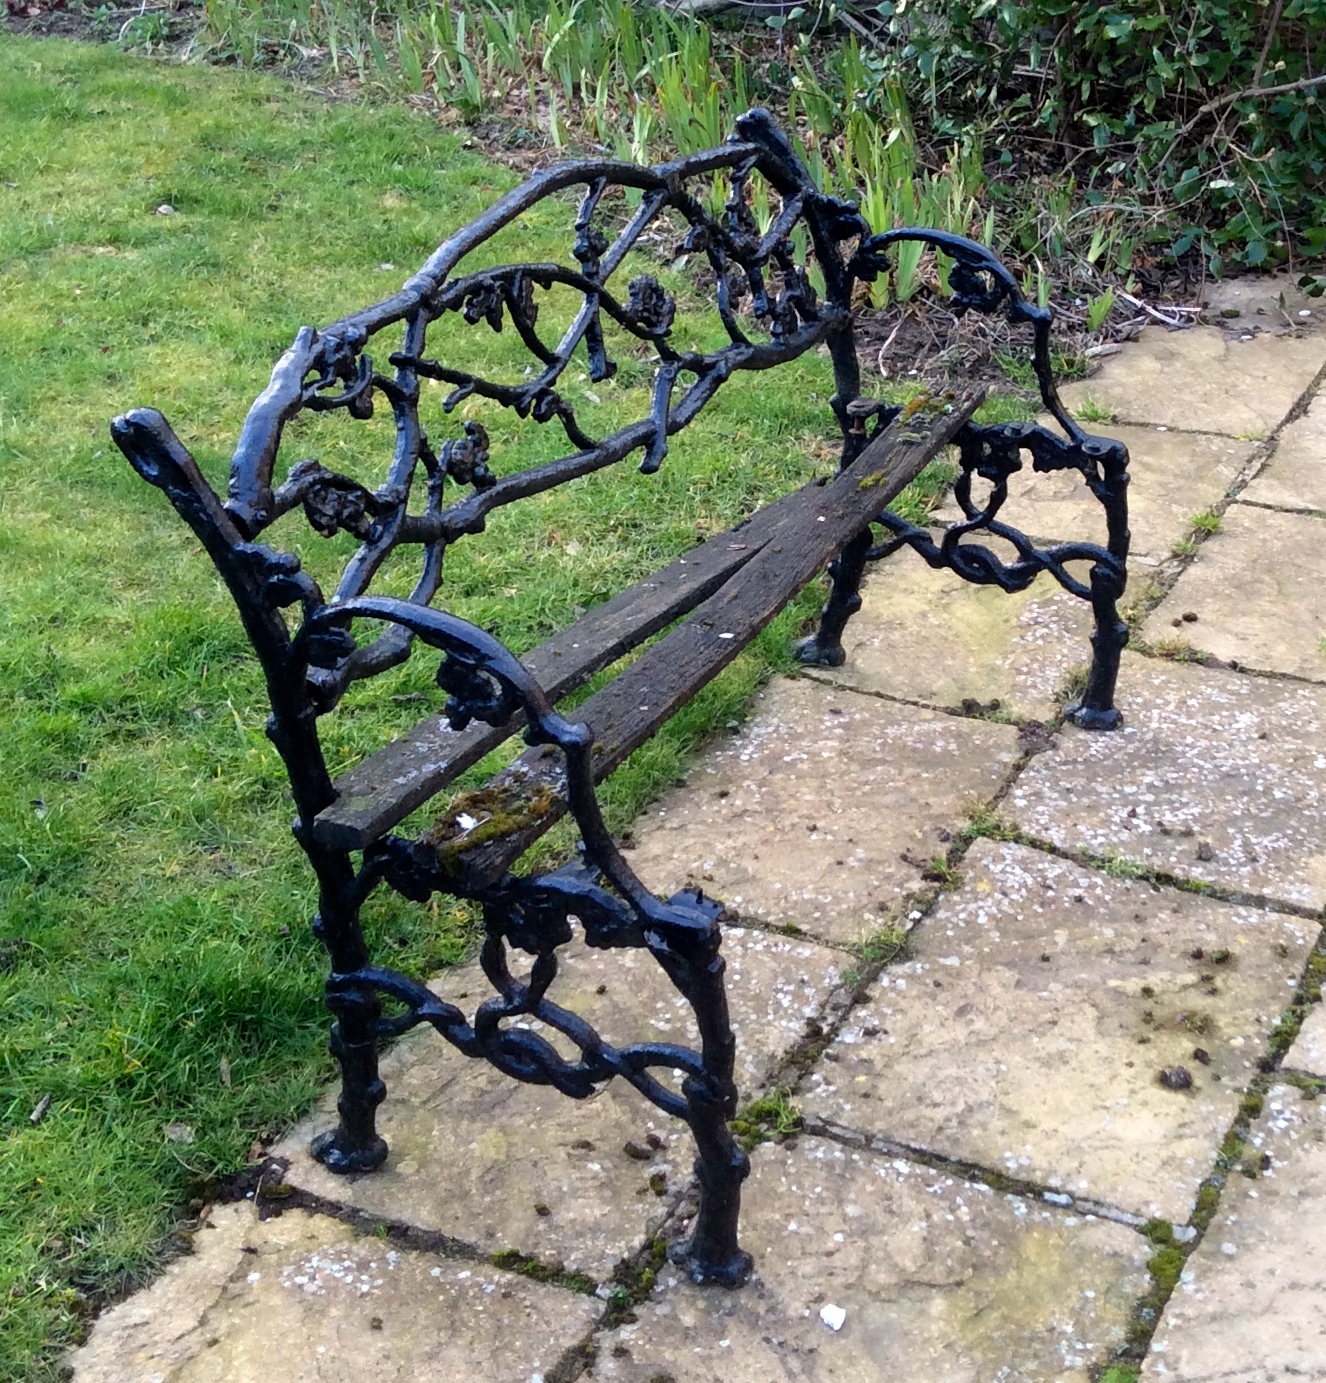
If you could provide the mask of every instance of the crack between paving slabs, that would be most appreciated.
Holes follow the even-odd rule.
[[[1257,500],[1239,499],[1239,503],[1247,507],[1260,509],[1283,514],[1321,519],[1326,518],[1326,511],[1305,506],[1301,507],[1296,507]]]
[[[1326,975],[1326,940],[1320,937],[1305,965],[1293,999],[1281,1014],[1219,1150],[1213,1170],[1200,1184],[1194,1209],[1181,1241],[1170,1222],[1143,1219],[1108,1203],[1070,1196],[1066,1207],[1063,1192],[961,1160],[820,1120],[798,1120],[798,1131],[830,1139],[843,1145],[906,1158],[960,1179],[1126,1225],[1143,1233],[1155,1250],[1148,1264],[1153,1287],[1136,1302],[1125,1343],[1115,1355],[1118,1362],[1141,1362],[1189,1256],[1198,1248],[1219,1206],[1221,1193],[1232,1169],[1255,1176],[1256,1170],[1239,1164],[1248,1128],[1260,1113],[1266,1092],[1277,1077],[1314,1093],[1326,1091],[1326,1080],[1281,1070],[1279,1064],[1295,1038],[1312,1003],[1321,1000],[1320,982]],[[1099,872],[1209,897],[1215,901],[1296,916],[1322,925],[1322,912],[1084,851],[1065,850],[1031,836],[1003,821],[997,810],[1034,756],[1051,745],[1029,746],[1010,769],[999,789],[957,834],[945,856],[948,875],[934,891],[906,896],[902,905],[923,913],[914,925],[925,925],[942,895],[961,885],[958,867],[975,839],[1005,839]],[[793,1048],[762,1086],[763,1091],[785,1091],[789,1102],[881,972],[906,956],[905,939],[888,958],[867,964],[835,1021]],[[989,719],[940,707],[929,708],[964,719]],[[1047,730],[1052,738],[1062,727],[1062,715]],[[898,703],[901,699],[874,693],[859,693]]]
[[[1194,655],[1189,649],[1186,656],[1161,650],[1140,638],[1140,627],[1171,591],[1181,577],[1197,559],[1203,545],[1215,534],[1194,526],[1181,541],[1188,544],[1189,550],[1175,553],[1163,564],[1139,596],[1121,612],[1130,632],[1128,649],[1143,656],[1165,661],[1191,661],[1222,667],[1227,665],[1207,655]],[[1239,475],[1228,488],[1224,497],[1211,506],[1208,512],[1221,517],[1273,460],[1284,429],[1305,415],[1326,382],[1326,365],[1322,366],[1270,435],[1262,440]],[[1255,674],[1307,681],[1288,674]],[[1243,670],[1241,665],[1230,670]]]
[[[841,692],[868,697],[920,710],[938,712],[957,718],[989,723],[1010,725],[1024,732],[1038,728],[1050,733],[1064,722],[1061,709],[1050,722],[1030,717],[1021,717],[1002,711],[1002,704],[993,701],[982,706],[972,698],[966,698],[972,705],[948,705],[911,698],[874,688],[864,688],[833,679],[832,670],[804,668],[787,675],[792,680],[806,680]],[[1061,702],[1066,698],[1057,697]]]
[[[1136,643],[1130,642],[1128,651],[1155,662],[1182,663],[1194,664],[1211,670],[1263,680],[1318,688],[1326,686],[1326,678],[1314,678],[1295,673],[1272,669],[1259,669],[1234,660],[1227,661],[1188,647],[1172,648],[1163,645],[1152,645],[1139,638]]]
[[[1108,1202],[1074,1195],[1035,1181],[991,1170],[978,1163],[951,1157],[933,1149],[890,1139],[882,1135],[863,1132],[829,1120],[810,1118],[803,1122],[802,1131],[856,1149],[904,1159],[968,1182],[984,1184],[996,1192],[1044,1202],[1064,1211],[1093,1216],[1137,1229],[1148,1223],[1144,1218]]]
[[[1279,914],[1295,916],[1321,926],[1323,919],[1322,910],[1260,894],[1235,889],[1215,882],[1183,875],[1149,865],[1122,854],[1110,855],[1082,848],[1065,847],[1027,832],[996,814],[992,819],[979,824],[973,831],[973,838],[989,838],[1016,844],[1116,878],[1132,880],[1210,898],[1215,901]]]
[[[571,1272],[514,1249],[487,1254],[472,1245],[448,1235],[361,1210],[341,1202],[308,1192],[284,1182],[288,1161],[269,1157],[256,1172],[256,1185],[250,1193],[238,1182],[217,1203],[249,1202],[260,1221],[277,1218],[292,1209],[335,1219],[363,1238],[376,1237],[401,1250],[445,1260],[496,1269],[582,1296],[599,1297],[603,1285],[585,1273]],[[593,1335],[620,1322],[621,1306],[609,1301],[598,1319],[577,1340],[563,1350],[555,1364],[543,1373],[544,1383],[574,1383],[592,1357]],[[242,1262],[227,1281],[248,1267]]]
[[[1263,443],[1269,439],[1258,433],[1235,434],[1214,429],[1187,428],[1170,424],[1159,424],[1111,416],[1099,418],[1087,418],[1079,411],[1075,416],[1077,421],[1092,426],[1111,426],[1128,427],[1156,433],[1246,442]],[[1273,436],[1296,417],[1297,401],[1273,431]],[[1315,376],[1308,390],[1316,387],[1317,381]]]

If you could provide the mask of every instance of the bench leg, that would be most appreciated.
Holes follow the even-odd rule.
[[[842,635],[849,620],[861,607],[860,587],[873,541],[871,530],[868,525],[862,532],[849,541],[828,568],[832,584],[829,599],[823,607],[817,633],[798,642],[794,650],[800,662],[809,666],[839,667],[846,661],[846,655],[842,643]]]
[[[754,1260],[737,1242],[742,1181],[749,1175],[749,1159],[733,1138],[728,1121],[736,1112],[737,1093],[734,1078],[736,1040],[731,1027],[724,980],[725,963],[718,951],[719,937],[716,931],[712,939],[691,951],[655,950],[655,954],[674,984],[692,1005],[700,1035],[705,1078],[688,1077],[682,1088],[687,1102],[686,1118],[699,1150],[694,1169],[700,1185],[700,1201],[691,1237],[671,1246],[668,1257],[695,1282],[740,1287],[749,1277]]]
[[[1093,657],[1085,689],[1081,697],[1067,708],[1067,718],[1082,729],[1113,730],[1122,723],[1122,714],[1113,706],[1122,650],[1127,646],[1129,631],[1117,610],[1117,599],[1122,594],[1117,576],[1100,563],[1091,569],[1091,599],[1095,622],[1091,639]]]
[[[338,1126],[313,1138],[309,1153],[333,1172],[347,1174],[374,1171],[386,1161],[388,1146],[375,1130],[376,1110],[385,1097],[385,1087],[378,1074],[377,1042],[371,1028],[381,1011],[381,1003],[372,992],[359,992],[328,994],[327,1003],[334,1015],[328,1047],[341,1066],[342,1086],[337,1105],[340,1118]]]
[[[688,1120],[699,1154],[693,1167],[700,1185],[700,1202],[690,1238],[670,1246],[668,1258],[696,1283],[713,1283],[734,1288],[745,1284],[753,1267],[753,1257],[739,1246],[738,1238],[741,1186],[750,1171],[749,1157],[732,1139],[726,1110],[695,1082],[688,1080],[684,1087],[688,1108]]]

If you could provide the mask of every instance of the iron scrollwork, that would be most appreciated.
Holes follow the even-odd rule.
[[[893,536],[876,544],[866,532],[849,544],[831,565],[832,589],[817,633],[799,646],[803,662],[837,667],[846,659],[841,640],[848,618],[861,607],[859,589],[866,565],[909,545],[933,568],[947,568],[966,581],[1016,592],[1026,589],[1042,571],[1050,574],[1066,591],[1090,603],[1094,614],[1093,659],[1083,693],[1066,711],[1069,718],[1084,729],[1116,729],[1122,720],[1114,702],[1119,662],[1129,635],[1117,607],[1126,585],[1129,536],[1127,515],[1128,453],[1121,441],[1086,434],[1062,405],[1054,380],[1050,355],[1051,311],[1025,300],[1014,277],[986,247],[950,233],[911,227],[863,238],[854,261],[861,278],[873,278],[889,269],[889,248],[901,242],[919,242],[949,257],[950,304],[956,314],[1005,312],[1010,322],[1032,327],[1032,362],[1042,403],[1065,434],[1036,423],[967,423],[957,436],[959,471],[953,494],[964,516],[936,541],[931,532],[884,509],[876,520]],[[1010,477],[1022,469],[1025,453],[1036,472],[1076,469],[1105,512],[1106,544],[1071,542],[1042,547],[1000,519]],[[850,405],[862,447],[867,443],[866,422],[873,417],[876,432],[899,417],[900,407],[858,403]],[[1011,545],[1016,558],[1006,561],[987,545],[969,539],[984,532]],[[973,497],[973,479],[985,480],[990,490],[982,503]],[[1069,569],[1074,562],[1089,566],[1085,581]]]
[[[737,373],[774,368],[822,345],[832,357],[845,465],[867,444],[850,305],[855,282],[882,271],[887,244],[914,231],[874,237],[853,204],[820,194],[792,146],[764,111],[751,111],[725,146],[652,168],[593,160],[537,173],[444,243],[396,294],[320,330],[301,328],[246,417],[231,459],[226,499],[219,498],[160,412],[140,408],[114,420],[111,435],[139,474],[164,493],[203,544],[231,592],[266,678],[271,710],[267,729],[288,771],[297,812],[294,830],[318,880],[317,932],[330,956],[331,1047],[342,1069],[338,1125],[315,1140],[313,1153],[335,1172],[371,1172],[388,1156],[375,1116],[386,1091],[377,1071],[379,1042],[426,1023],[464,1054],[486,1060],[512,1077],[583,1098],[618,1076],[667,1113],[687,1120],[697,1142],[701,1200],[693,1231],[673,1254],[695,1280],[740,1284],[752,1266],[737,1237],[740,1188],[749,1164],[727,1127],[736,1107],[734,1044],[723,979],[719,904],[690,889],[660,901],[636,878],[605,828],[594,792],[591,730],[562,718],[521,663],[497,638],[433,605],[447,552],[502,507],[639,454],[645,474],[665,463],[669,444]],[[403,662],[419,642],[441,654],[437,678],[450,724],[524,725],[525,739],[560,758],[563,788],[583,840],[579,859],[553,872],[476,880],[447,866],[456,821],[414,840],[388,834],[354,855],[318,841],[312,823],[336,798],[317,726],[353,684]],[[364,938],[360,910],[380,884],[420,902],[439,891],[474,900],[483,911],[482,967],[496,993],[469,1018],[414,979],[374,964]],[[647,949],[692,1007],[699,1049],[658,1042],[615,1046],[548,996],[574,923],[591,947]],[[726,344],[707,352],[684,349],[672,340],[676,303],[655,276],[637,273],[622,296],[612,283],[646,230],[668,218],[684,222],[684,245],[709,263]],[[392,410],[396,439],[384,482],[374,488],[305,459],[275,479],[284,429],[304,410],[370,418],[380,399]],[[607,326],[656,358],[649,415],[603,438],[591,437],[558,387],[571,361],[582,349],[594,381],[613,373]],[[436,452],[425,428],[423,380],[446,384],[440,421],[473,396],[563,431],[573,450],[553,461],[490,469],[490,436],[472,419]],[[583,188],[569,263],[525,263],[461,271],[466,258],[540,201]],[[1098,453],[1055,406],[1073,441],[1058,451],[1036,433],[976,428],[963,441],[964,473],[1004,475],[1025,446],[1039,465],[1094,465],[1115,486],[1114,451]],[[429,356],[429,329],[443,319],[497,331],[512,327],[535,363],[518,381],[495,380]],[[928,558],[1014,589],[1042,568],[1056,575],[1081,552],[1024,553],[1018,566],[1001,568],[955,538],[936,546],[886,513],[879,520]],[[316,534],[350,533],[359,544],[327,593],[291,554],[260,541],[277,520],[300,509]],[[952,282],[979,309],[1003,300],[1041,327],[1002,270],[979,247],[931,236],[958,263]],[[420,549],[414,589],[404,598],[372,594],[373,582],[393,552]],[[540,296],[556,288],[579,296],[579,307],[555,343],[540,332]],[[871,556],[869,530],[838,559],[830,611],[850,606],[856,549]],[[748,182],[758,173],[780,204],[762,231],[748,208]],[[731,190],[723,212],[712,212],[692,188],[720,172]],[[536,1019],[567,1038],[580,1054],[572,1061],[514,1018]],[[639,198],[612,235],[604,200],[626,188]],[[388,328],[401,329],[385,373],[365,348]],[[792,238],[801,230],[823,285],[818,293]],[[826,653],[842,631],[828,613],[815,649]],[[512,950],[533,958],[524,979],[511,969]],[[1115,572],[1113,550],[1090,556],[1107,576]],[[968,517],[997,533],[994,507]],[[512,801],[511,813],[538,811],[538,802]],[[655,1072],[681,1072],[680,1091]],[[984,271],[997,287],[974,287]]]

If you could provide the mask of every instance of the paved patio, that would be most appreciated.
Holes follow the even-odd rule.
[[[105,1313],[72,1360],[77,1383],[465,1379],[496,1383],[767,1383],[1090,1383],[1131,1379],[1255,1383],[1326,1376],[1326,1019],[1318,1005],[1326,883],[1326,599],[1326,311],[1282,282],[1221,288],[1240,315],[1176,334],[1153,327],[1065,397],[1111,413],[1132,454],[1134,644],[1120,675],[1121,733],[1092,735],[1059,722],[1059,696],[1084,655],[1085,610],[1047,584],[1013,598],[944,578],[904,551],[873,574],[843,668],[779,682],[635,827],[631,863],[665,893],[694,881],[731,904],[738,919],[725,940],[744,1100],[785,1088],[802,1126],[755,1148],[742,1225],[758,1276],[740,1293],[693,1288],[660,1260],[657,1241],[681,1230],[692,1207],[689,1136],[627,1088],[581,1103],[505,1080],[425,1033],[402,1040],[385,1061],[387,1168],[368,1178],[332,1178],[304,1150],[332,1101],[274,1151],[278,1196],[211,1208],[186,1255],[150,1287]],[[577,952],[565,967],[557,999],[621,1039],[684,1038],[690,1013],[647,956]],[[1062,476],[1029,476],[1004,513],[1040,538],[1080,536],[1099,510]],[[440,976],[438,990],[470,1007],[487,986],[473,965]],[[863,944],[898,926],[909,932],[901,954]],[[956,876],[941,887],[928,863],[948,853]],[[1220,515],[1216,532],[1193,528],[1201,513]]]

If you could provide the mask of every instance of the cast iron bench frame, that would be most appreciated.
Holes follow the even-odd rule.
[[[905,545],[970,581],[1021,591],[1043,570],[1094,608],[1093,667],[1071,718],[1086,728],[1115,727],[1114,686],[1126,631],[1117,613],[1128,549],[1125,447],[1084,433],[1061,406],[1049,366],[1050,312],[1025,301],[1014,278],[984,246],[924,228],[873,234],[854,204],[819,193],[792,145],[763,110],[744,115],[726,145],[651,169],[601,160],[569,164],[533,176],[444,243],[396,295],[320,330],[302,327],[243,423],[222,502],[159,411],[139,408],[113,421],[112,437],[140,475],[163,492],[201,541],[230,590],[265,676],[272,708],[267,730],[285,763],[297,809],[294,832],[318,879],[315,931],[330,952],[331,1047],[343,1071],[338,1126],[315,1139],[312,1154],[337,1173],[371,1172],[388,1156],[376,1126],[379,1043],[426,1022],[467,1055],[484,1058],[511,1076],[585,1098],[616,1075],[693,1130],[700,1201],[693,1232],[672,1254],[695,1280],[739,1285],[752,1267],[737,1238],[740,1188],[750,1166],[727,1126],[738,1105],[717,903],[690,889],[662,901],[639,882],[603,824],[594,786],[719,671],[828,563],[832,586],[817,632],[798,646],[804,663],[837,666],[866,563]],[[832,357],[842,452],[838,476],[781,498],[518,659],[494,636],[432,605],[450,544],[482,530],[495,509],[643,452],[640,471],[657,472],[669,445],[736,372],[774,368],[824,344]],[[862,398],[851,306],[855,285],[887,271],[889,245],[918,240],[949,256],[953,306],[1029,324],[1042,402],[1064,434],[1033,424],[974,424],[979,391],[920,413]],[[701,1049],[660,1042],[612,1047],[588,1024],[546,997],[574,919],[591,947],[646,947],[693,1008]],[[485,921],[481,965],[497,992],[470,1019],[415,979],[372,963],[359,915],[380,882],[421,903],[439,891],[478,902]],[[443,653],[436,681],[450,695],[443,710],[333,783],[317,728],[351,684],[406,660],[416,638]],[[651,275],[634,277],[623,300],[608,284],[643,232],[666,214],[686,221],[685,248],[708,259],[727,345],[703,355],[670,343],[674,301]],[[387,480],[376,491],[307,459],[274,477],[284,427],[303,410],[339,409],[364,420],[378,394],[391,406],[397,435]],[[484,429],[471,421],[436,453],[420,420],[421,379],[450,384],[444,414],[473,394],[566,430],[572,454],[494,476]],[[555,386],[581,345],[594,381],[611,376],[604,321],[657,354],[650,416],[600,440],[587,434]],[[1037,471],[1077,469],[1105,510],[1108,543],[1039,546],[997,518],[1025,451]],[[583,186],[569,265],[511,264],[456,275],[464,258],[537,203]],[[509,319],[538,365],[534,379],[493,382],[425,356],[428,327],[451,312],[499,331]],[[321,536],[347,530],[361,542],[329,598],[291,555],[256,541],[280,517],[298,507]],[[959,449],[956,497],[965,517],[937,539],[885,507],[950,442]],[[520,728],[530,747],[484,789],[461,796],[418,841],[391,833],[402,819]],[[581,830],[580,859],[541,876],[511,873],[522,852],[567,811]],[[408,600],[369,593],[375,573],[402,543],[421,547],[421,575]],[[538,334],[536,293],[555,284],[582,295],[582,306],[556,346]],[[668,626],[675,627],[566,719],[553,704]],[[758,171],[781,204],[764,234],[748,210],[748,180]],[[607,192],[636,188],[640,201],[611,239],[601,228]],[[377,372],[364,350],[372,336],[403,323],[391,374]],[[691,186],[723,171],[732,191],[723,214],[711,214]],[[791,243],[799,224],[824,281],[821,301]],[[581,1054],[569,1061],[544,1037],[507,1019],[537,1020],[567,1038]],[[356,620],[383,621],[386,631],[360,644],[350,629]],[[984,532],[1013,544],[1011,562],[969,536]],[[526,978],[511,973],[508,945],[535,957]],[[732,305],[738,282],[752,299],[744,322]],[[423,506],[410,510],[411,490],[422,468]],[[651,1072],[681,1072],[680,1094]],[[991,485],[983,503],[971,494],[976,477]]]

